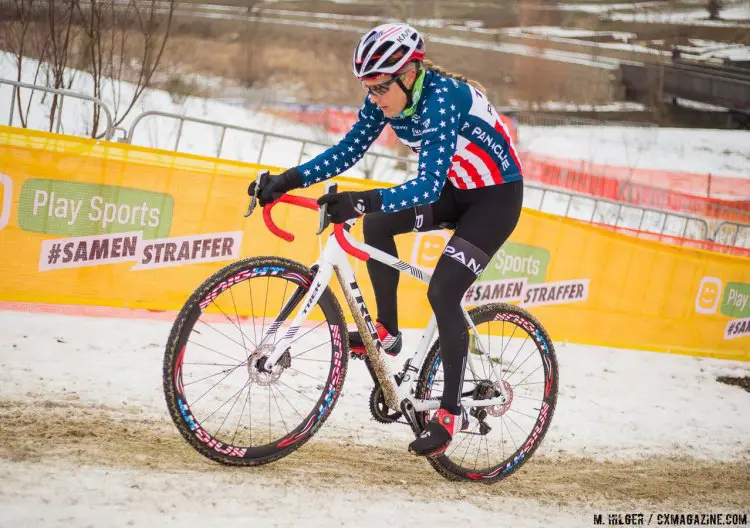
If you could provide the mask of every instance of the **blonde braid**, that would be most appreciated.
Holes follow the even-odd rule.
[[[462,75],[447,71],[429,60],[423,60],[422,62],[425,69],[429,71],[433,71],[443,76],[464,82],[474,87],[481,92],[486,93],[485,87],[479,82],[472,79],[468,79]]]

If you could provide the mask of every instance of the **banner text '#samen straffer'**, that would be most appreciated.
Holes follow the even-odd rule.
[[[136,262],[132,269],[148,269],[235,259],[239,258],[243,232],[233,232],[193,235],[152,240],[143,240],[141,232],[51,240],[43,240],[39,262],[39,270],[43,271],[68,268],[92,266],[124,262]]]

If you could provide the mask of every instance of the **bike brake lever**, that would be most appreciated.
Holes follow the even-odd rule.
[[[258,173],[258,177],[256,179],[256,184],[254,192],[251,198],[251,201],[245,214],[244,213],[244,217],[249,217],[254,210],[257,204],[257,198],[259,193],[261,189],[267,182],[270,177],[269,171],[265,170]]]
[[[316,235],[322,234],[325,229],[330,225],[330,218],[327,212],[327,204],[323,204],[320,208],[319,219],[319,226]],[[325,186],[325,190],[324,194],[335,194],[337,191],[337,183],[327,183]]]

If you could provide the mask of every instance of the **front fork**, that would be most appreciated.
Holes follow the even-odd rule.
[[[263,337],[259,346],[272,342],[273,337],[289,316],[301,302],[303,307],[294,319],[284,335],[274,346],[274,350],[265,362],[264,369],[270,371],[279,360],[282,355],[289,347],[300,328],[322,295],[332,275],[332,266],[324,266],[312,269],[315,273],[313,281],[306,293],[302,294],[303,290],[300,286],[295,292],[269,327]]]

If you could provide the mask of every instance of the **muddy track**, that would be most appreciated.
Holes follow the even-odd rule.
[[[170,421],[145,418],[137,409],[84,405],[78,402],[26,401],[0,400],[0,460],[28,462],[54,460],[86,465],[162,471],[193,471],[212,474],[216,478],[239,483],[262,477],[281,484],[340,488],[351,484],[355,488],[402,490],[412,496],[433,499],[462,497],[477,504],[506,497],[531,498],[553,504],[635,504],[690,508],[742,508],[750,504],[750,455],[743,461],[719,462],[680,458],[650,458],[633,462],[603,462],[585,458],[536,456],[508,480],[491,486],[448,482],[435,473],[427,462],[395,447],[375,448],[315,439],[287,458],[265,466],[244,469],[221,466],[203,458],[184,442]]]

